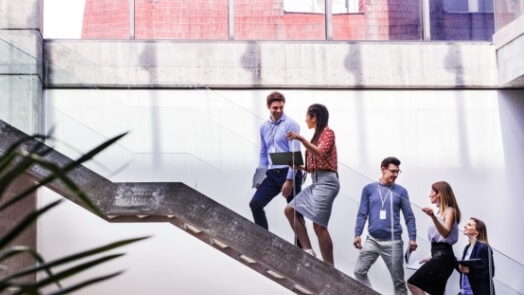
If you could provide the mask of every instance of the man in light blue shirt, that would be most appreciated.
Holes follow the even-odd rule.
[[[279,92],[274,91],[267,96],[267,107],[270,113],[270,117],[268,121],[264,122],[260,128],[260,133],[261,145],[259,157],[259,168],[267,168],[266,176],[260,183],[256,183],[256,191],[249,204],[252,212],[255,223],[268,230],[268,223],[264,208],[272,199],[280,193],[287,198],[287,202],[291,201],[295,195],[299,193],[301,189],[302,179],[302,172],[299,170],[295,170],[286,165],[272,165],[269,154],[276,152],[289,152],[300,151],[300,142],[296,140],[290,141],[286,137],[288,132],[300,133],[300,128],[298,123],[284,114],[285,96]]]

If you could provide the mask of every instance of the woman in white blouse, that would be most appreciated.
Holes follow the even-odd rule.
[[[453,252],[452,245],[456,243],[458,239],[458,223],[460,222],[461,214],[452,189],[450,185],[444,181],[440,181],[432,184],[430,198],[432,204],[436,204],[438,209],[436,213],[432,208],[428,207],[421,209],[432,219],[433,223],[428,229],[428,238],[431,243],[431,257],[421,261],[422,265],[408,280],[408,287],[413,295],[423,295],[425,291],[430,294],[444,294],[447,281],[456,266],[456,258]]]

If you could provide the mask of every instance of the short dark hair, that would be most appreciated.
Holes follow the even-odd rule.
[[[281,93],[277,91],[272,91],[267,97],[267,106],[269,107],[273,102],[278,101],[282,101],[284,104],[285,102],[285,96]]]
[[[388,157],[384,159],[383,159],[381,163],[381,167],[388,168],[388,167],[390,164],[394,164],[394,165],[398,166],[402,163],[401,162],[398,158],[394,157]]]

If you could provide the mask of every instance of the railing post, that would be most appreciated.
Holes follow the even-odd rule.
[[[135,0],[129,0],[129,39],[134,40],[135,38]]]
[[[327,41],[332,41],[333,39],[332,20],[332,0],[325,0],[325,37]]]
[[[235,39],[234,28],[234,0],[228,0],[228,40],[233,40]]]
[[[431,40],[431,32],[430,5],[429,0],[421,0],[421,12],[422,32],[422,40],[429,41]]]

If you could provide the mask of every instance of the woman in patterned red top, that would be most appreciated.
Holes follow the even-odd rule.
[[[319,246],[323,261],[334,264],[333,250],[333,246],[331,238],[327,228],[332,209],[332,205],[335,198],[339,191],[340,186],[337,171],[338,165],[336,144],[334,131],[328,127],[329,112],[325,106],[320,104],[313,104],[308,108],[305,121],[309,129],[315,128],[315,132],[310,142],[299,134],[290,131],[286,137],[290,140],[298,140],[303,144],[306,149],[306,163],[305,167],[301,166],[296,168],[303,169],[310,173],[312,178],[312,184],[308,187],[302,190],[285,208],[285,214],[289,221],[292,228],[305,251],[315,256],[305,225],[304,220],[298,217],[297,212],[301,214],[305,217],[313,221],[313,228],[318,238]]]

